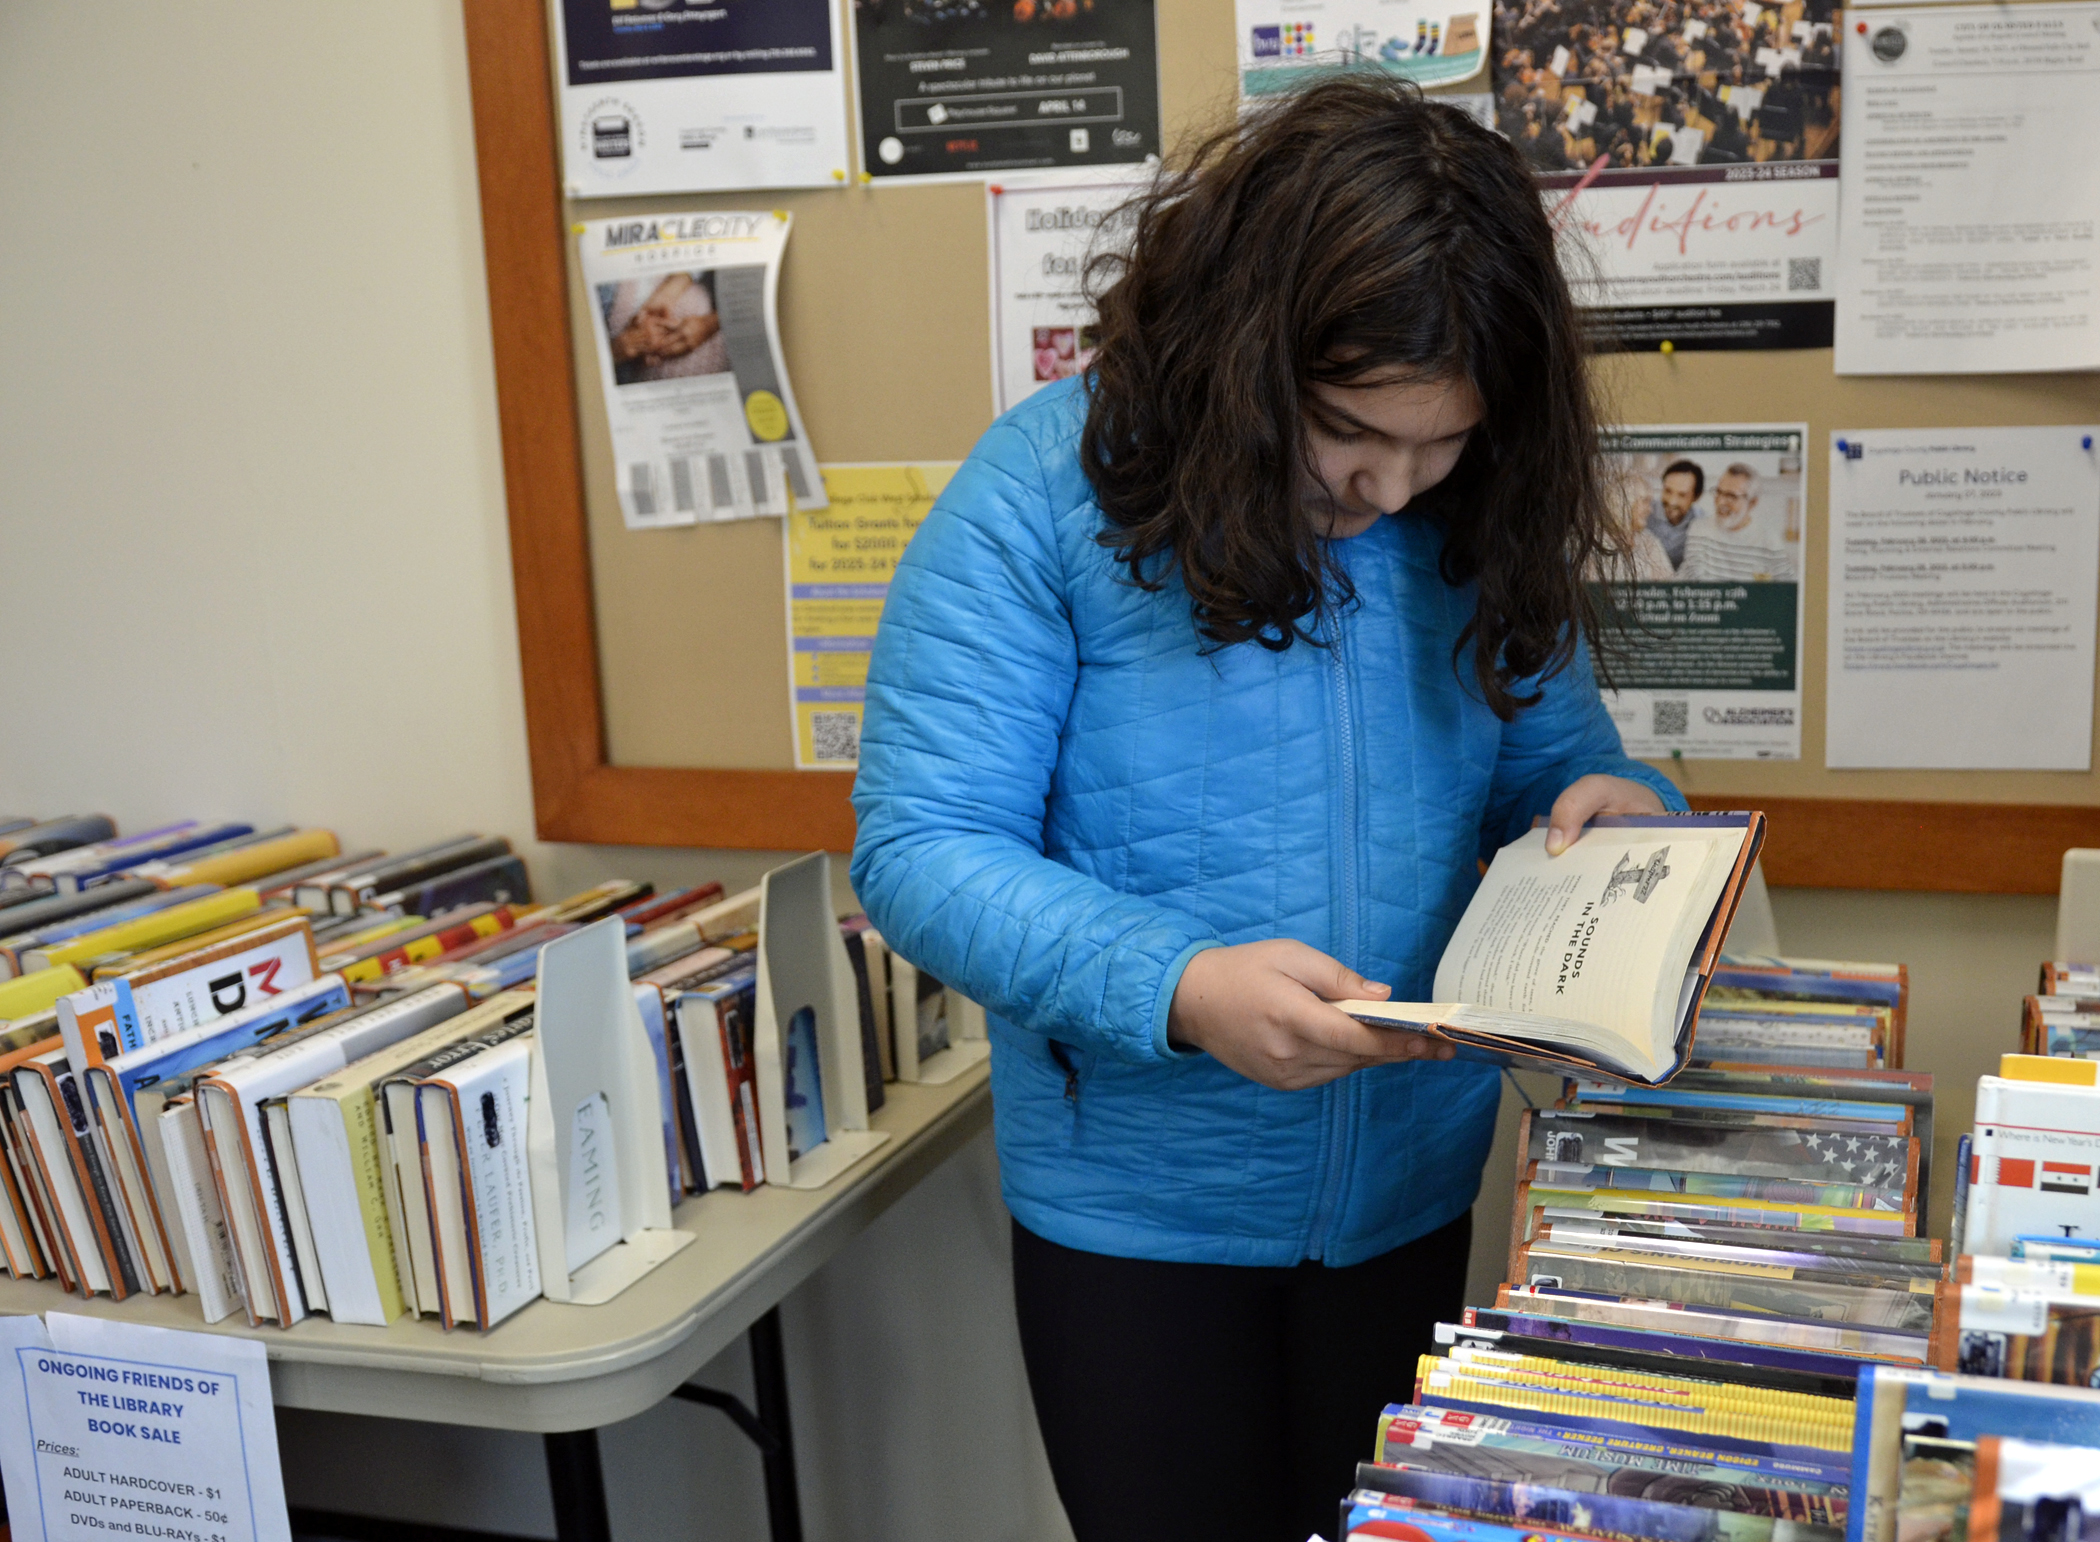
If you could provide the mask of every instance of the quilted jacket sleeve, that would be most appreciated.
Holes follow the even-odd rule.
[[[1582,643],[1568,667],[1539,685],[1543,700],[1523,710],[1504,729],[1481,833],[1480,855],[1483,861],[1527,830],[1536,816],[1547,815],[1560,792],[1582,776],[1601,773],[1637,780],[1653,788],[1670,810],[1686,809],[1684,797],[1665,776],[1625,755],[1619,733],[1601,702],[1587,645]]]
[[[1174,1057],[1166,1036],[1167,1009],[1187,958],[1218,941],[1212,928],[1188,914],[1114,890],[1043,855],[1045,805],[1078,670],[1077,648],[1046,480],[1033,444],[1018,427],[1002,422],[986,435],[914,537],[891,584],[870,669],[855,804],[859,824],[851,872],[858,898],[890,946],[1011,1024],[1121,1059]]]

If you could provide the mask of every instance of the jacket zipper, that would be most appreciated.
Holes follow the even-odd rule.
[[[1358,840],[1359,810],[1353,709],[1343,617],[1338,612],[1333,621],[1329,653],[1337,727],[1340,821],[1338,836],[1339,874],[1334,942],[1336,954],[1345,964],[1359,955]],[[1324,1131],[1319,1196],[1306,1257],[1323,1259],[1328,1234],[1353,1155],[1353,1128],[1357,1099],[1353,1077],[1345,1077],[1323,1088]]]

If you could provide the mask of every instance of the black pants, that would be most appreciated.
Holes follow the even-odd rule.
[[[1377,1415],[1387,1403],[1410,1401],[1418,1355],[1430,1349],[1434,1322],[1454,1320],[1462,1302],[1471,1228],[1467,1215],[1429,1236],[1355,1266],[1244,1267],[1125,1259],[1072,1250],[1013,1225],[1016,1309],[1030,1386],[1053,1475],[1077,1542],[1139,1542],[1200,1536],[1207,1542],[1303,1542],[1312,1533],[1333,1537],[1340,1502],[1353,1485],[1354,1466],[1373,1455]]]

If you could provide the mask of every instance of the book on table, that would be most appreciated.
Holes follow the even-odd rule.
[[[1340,1009],[1373,1026],[1409,1029],[1452,1042],[1461,1057],[1598,1075],[1651,1086],[1669,1080],[1690,1060],[1700,1006],[1764,834],[1762,813],[1600,816],[1559,856],[1547,856],[1542,826],[1498,852],[1437,966],[1434,1002],[1342,1001]]]

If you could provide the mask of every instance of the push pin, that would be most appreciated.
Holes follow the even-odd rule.
[[[2082,449],[2090,452],[2093,448],[2093,436],[2089,434],[2082,436],[2081,445]]]
[[[1665,339],[1660,343],[1660,352],[1665,355],[1669,355],[1674,354],[1674,343],[1670,340]]]

